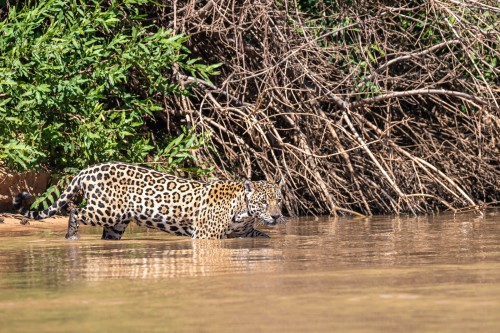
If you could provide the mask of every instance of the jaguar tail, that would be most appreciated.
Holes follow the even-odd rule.
[[[74,195],[74,194],[78,192],[80,188],[78,177],[75,177],[58,199],[49,207],[47,209],[39,211],[32,211],[23,208],[23,202],[31,198],[31,194],[25,191],[18,193],[13,199],[13,203],[15,211],[16,210],[21,214],[28,218],[38,220],[53,216],[58,210],[68,204],[68,203]]]

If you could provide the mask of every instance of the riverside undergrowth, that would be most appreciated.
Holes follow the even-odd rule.
[[[164,111],[163,100],[171,95],[190,95],[190,85],[179,85],[173,77],[180,71],[207,80],[215,73],[215,66],[205,65],[190,56],[190,52],[184,45],[188,37],[154,25],[142,11],[148,2],[139,0],[119,1],[70,1],[52,0],[28,2],[18,8],[12,7],[0,23],[0,156],[2,165],[18,171],[45,167],[59,170],[78,169],[97,162],[115,160],[134,162],[155,162],[155,166],[169,170],[181,167],[183,159],[194,159],[189,151],[203,146],[206,135],[178,128],[178,139],[154,124],[158,121],[158,111]],[[173,142],[178,148],[165,150]]]

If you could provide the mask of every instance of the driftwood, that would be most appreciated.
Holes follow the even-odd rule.
[[[500,108],[499,69],[493,65],[492,56],[500,60],[498,3],[494,1],[426,1],[420,4],[410,1],[401,1],[391,7],[377,2],[331,10],[324,4],[324,14],[318,20],[331,22],[331,28],[320,25],[298,10],[296,2],[254,1],[191,1],[166,1],[164,10],[157,19],[176,32],[191,36],[189,48],[208,63],[222,63],[221,75],[208,82],[174,69],[173,74],[180,84],[191,85],[195,96],[176,97],[165,101],[167,111],[164,117],[173,128],[182,120],[197,131],[210,133],[215,152],[201,149],[197,154],[200,160],[217,166],[215,173],[225,178],[237,177],[273,179],[277,175],[284,177],[287,185],[286,203],[289,214],[325,214],[428,213],[441,207],[457,211],[500,201]],[[432,36],[416,35],[415,25],[427,26],[432,24]],[[410,26],[405,28],[400,25],[403,20]]]

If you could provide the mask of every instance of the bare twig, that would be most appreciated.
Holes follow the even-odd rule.
[[[440,207],[458,212],[465,207],[479,207],[477,203],[499,201],[500,175],[500,119],[498,79],[500,72],[492,59],[500,59],[498,6],[489,1],[404,1],[391,8],[380,2],[360,2],[353,6],[324,6],[321,15],[313,17],[301,12],[296,2],[250,1],[177,0],[165,2],[171,13],[162,16],[166,25],[190,36],[190,50],[208,63],[224,63],[220,68],[221,75],[208,82],[174,67],[174,76],[180,84],[192,86],[193,96],[174,97],[165,101],[165,126],[174,131],[179,121],[190,122],[193,129],[211,133],[214,150],[199,150],[200,161],[217,166],[214,172],[220,178],[251,177],[272,180],[277,173],[286,178],[286,206],[290,214],[325,214],[426,213]]]

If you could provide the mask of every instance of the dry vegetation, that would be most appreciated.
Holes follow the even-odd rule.
[[[496,1],[401,1],[391,5],[362,3],[336,8],[326,1],[316,5],[316,16],[301,13],[296,2],[254,1],[193,1],[170,1],[158,18],[176,31],[190,36],[189,47],[209,63],[222,62],[221,73],[212,84],[177,72],[177,79],[186,84],[195,83],[195,97],[179,97],[166,102],[171,110],[167,117],[181,117],[198,130],[211,132],[217,154],[207,153],[203,157],[215,163],[221,176],[258,177],[271,179],[278,174],[286,178],[289,213],[334,214],[353,211],[365,214],[386,213],[426,213],[443,206],[454,210],[499,201],[500,175],[500,145],[499,70],[495,63],[499,60],[499,7]]]

